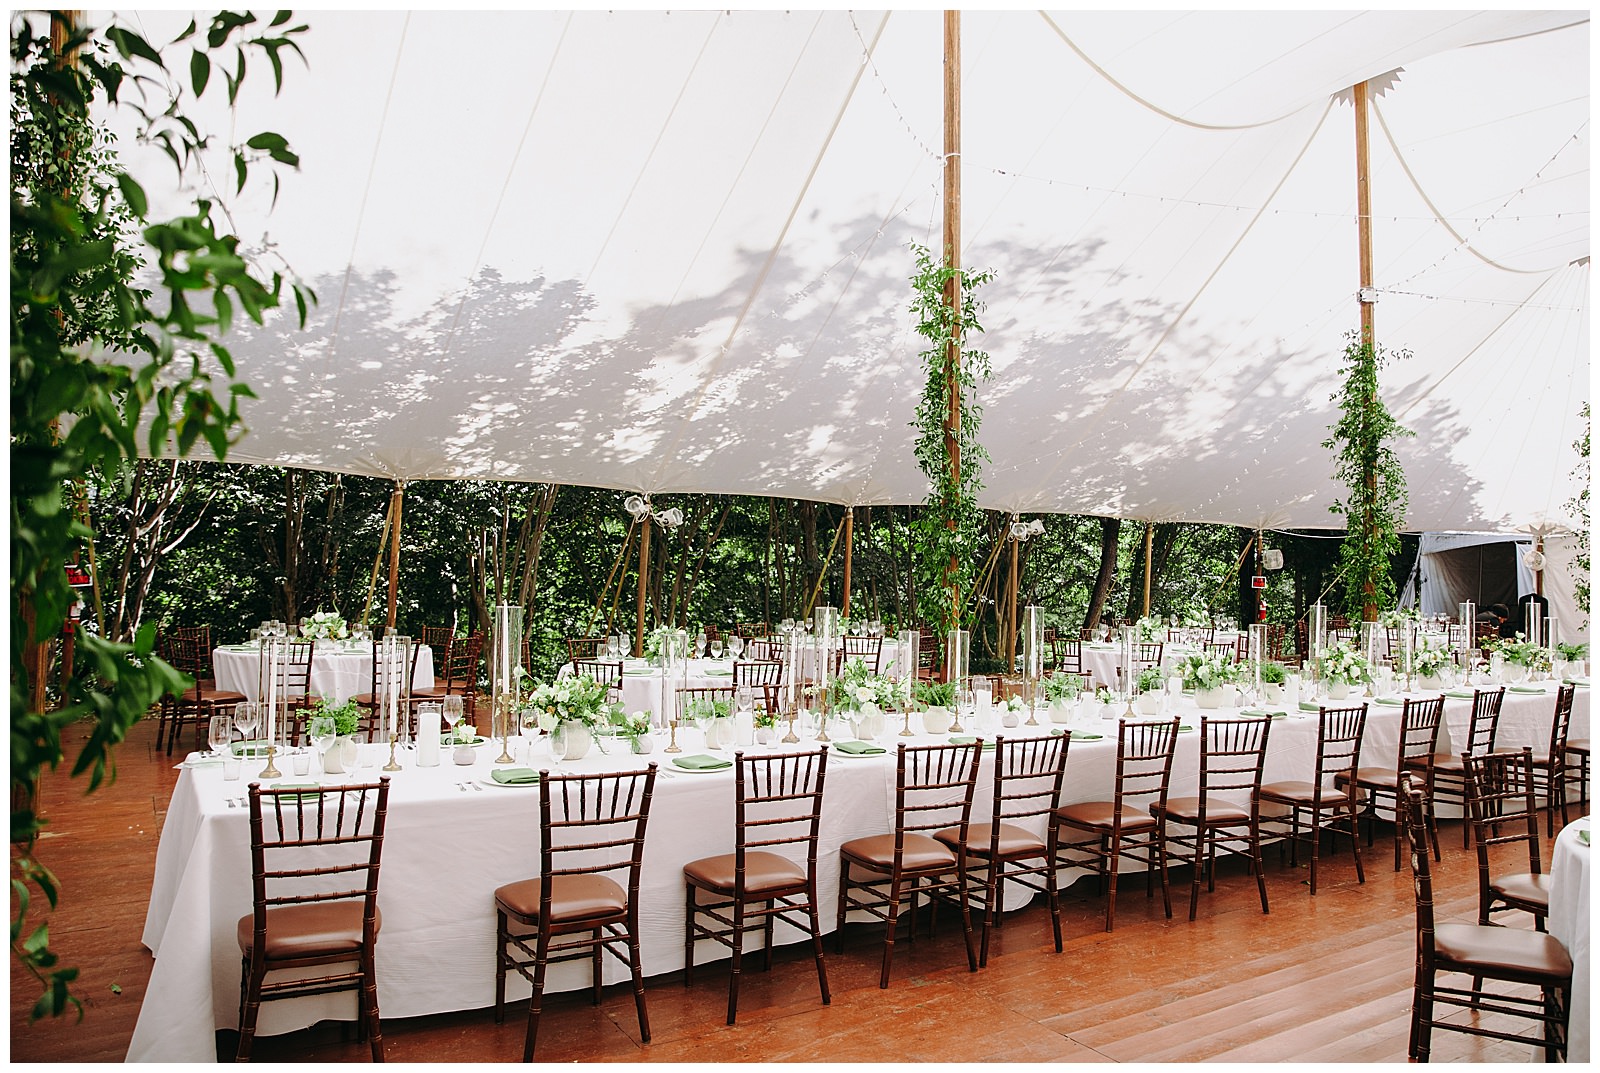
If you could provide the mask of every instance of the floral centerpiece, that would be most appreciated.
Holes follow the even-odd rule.
[[[1177,664],[1183,687],[1194,692],[1196,704],[1203,708],[1216,708],[1224,706],[1224,702],[1231,700],[1233,686],[1239,679],[1239,665],[1230,660],[1224,660],[1208,652],[1188,654]]]
[[[340,640],[348,638],[350,633],[347,623],[337,612],[317,612],[303,622],[301,628],[301,635],[308,638]]]
[[[1046,702],[1053,705],[1059,702],[1070,702],[1076,700],[1084,688],[1084,679],[1081,675],[1068,673],[1058,673],[1042,678],[1040,684]]]
[[[1136,689],[1142,693],[1157,692],[1165,689],[1165,676],[1159,667],[1151,666],[1140,670],[1135,680]]]
[[[1414,607],[1398,607],[1381,612],[1380,618],[1381,624],[1386,628],[1394,629],[1409,623],[1420,622],[1420,613]]]
[[[1561,660],[1569,662],[1578,662],[1587,658],[1588,644],[1580,642],[1581,643],[1556,643],[1555,648]]]
[[[829,701],[836,711],[862,711],[870,708],[880,711],[905,707],[910,703],[909,683],[873,674],[859,657],[846,662],[832,684]]]
[[[1164,641],[1166,636],[1166,627],[1162,621],[1152,616],[1146,616],[1138,619],[1134,626],[1135,636],[1138,641],[1144,643],[1155,643]]]
[[[551,731],[561,724],[577,724],[589,729],[604,725],[611,725],[613,714],[620,711],[620,705],[610,700],[608,686],[586,675],[558,679],[555,683],[541,683],[534,687],[523,706],[524,711],[532,710],[537,716],[542,730]]]
[[[649,753],[653,748],[653,739],[649,738],[652,727],[649,713],[640,710],[626,716],[618,705],[610,713],[610,723],[616,735],[628,739],[634,753]]]
[[[1332,644],[1324,651],[1321,661],[1322,674],[1329,684],[1330,695],[1336,700],[1347,694],[1349,687],[1368,680],[1370,675],[1370,667],[1366,658],[1349,642],[1340,641]]]
[[[1440,677],[1442,671],[1453,662],[1452,655],[1446,644],[1424,640],[1420,640],[1412,656],[1414,672],[1427,683]]]
[[[1202,610],[1191,609],[1184,612],[1178,624],[1185,628],[1208,628],[1212,625],[1209,616]]]
[[[656,628],[646,636],[643,651],[644,657],[656,662],[661,661],[670,644],[675,641],[678,631],[670,626],[664,625]]]
[[[923,707],[922,719],[924,730],[932,735],[946,733],[954,724],[954,712],[956,700],[956,687],[954,682],[941,682],[918,680],[914,688],[915,701]]]
[[[1517,668],[1512,680],[1519,681],[1533,673],[1547,671],[1549,667],[1549,656],[1548,651],[1526,640],[1523,634],[1518,633],[1512,638],[1502,639],[1496,649],[1507,666]]]

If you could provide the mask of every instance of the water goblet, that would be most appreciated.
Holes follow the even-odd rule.
[[[251,741],[255,732],[259,725],[260,713],[258,705],[252,702],[246,702],[235,706],[234,721],[245,742]]]
[[[456,725],[464,718],[464,705],[463,698],[459,696],[445,696],[442,702],[442,712],[443,718],[447,725],[448,740],[454,741]]]
[[[709,642],[709,647],[710,655],[713,660],[721,660],[724,649],[724,642],[720,635]]]
[[[233,726],[230,717],[222,711],[218,710],[213,712],[208,725],[208,742],[210,749],[208,756],[215,758],[224,756],[228,752],[231,743]]]
[[[530,707],[523,710],[518,720],[522,745],[519,751],[519,758],[525,762],[531,763],[533,759],[535,742],[542,733],[542,728],[539,722],[537,710]]]
[[[554,729],[547,735],[552,763],[558,765],[564,761],[568,750],[568,735],[565,723],[558,723]]]
[[[732,659],[738,660],[744,651],[745,645],[744,638],[736,634],[729,636],[727,643],[728,652]]]

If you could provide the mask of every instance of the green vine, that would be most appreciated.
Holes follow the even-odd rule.
[[[1331,512],[1345,516],[1347,535],[1339,550],[1346,610],[1351,615],[1375,620],[1377,611],[1395,604],[1396,591],[1389,563],[1400,550],[1399,532],[1409,504],[1404,470],[1391,443],[1414,434],[1395,421],[1380,396],[1379,372],[1389,360],[1410,358],[1410,351],[1391,352],[1350,334],[1342,359],[1343,387],[1332,395],[1343,415],[1330,428],[1332,435],[1322,445],[1335,452],[1335,477],[1349,489],[1348,497],[1331,505]]]
[[[1587,614],[1590,607],[1590,576],[1589,503],[1590,468],[1589,460],[1590,438],[1590,404],[1586,401],[1579,412],[1585,423],[1583,435],[1572,445],[1579,455],[1579,462],[1573,471],[1573,477],[1580,483],[1580,491],[1564,505],[1579,522],[1576,532],[1578,549],[1573,563],[1575,594],[1579,610]]]
[[[914,456],[931,485],[919,522],[919,594],[932,605],[924,611],[942,635],[962,622],[960,594],[969,590],[975,576],[977,554],[982,537],[977,495],[981,488],[981,464],[990,458],[977,438],[983,410],[973,399],[977,385],[991,374],[987,353],[964,345],[970,334],[984,331],[978,317],[984,306],[973,296],[976,289],[994,279],[994,271],[969,272],[934,260],[928,248],[912,244],[916,262],[911,310],[917,320],[916,331],[930,344],[920,354],[926,370],[925,386],[912,427],[918,431]],[[952,477],[946,423],[955,391],[958,420],[952,439],[960,462],[958,479]],[[952,309],[945,300],[946,287],[953,279],[959,282],[960,309]],[[948,357],[952,342],[960,356],[952,381]]]

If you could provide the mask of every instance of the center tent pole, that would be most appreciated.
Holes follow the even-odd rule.
[[[851,610],[851,586],[853,539],[853,525],[854,507],[846,507],[844,522],[843,595],[841,605],[841,617],[849,619]]]
[[[956,328],[946,347],[946,382],[948,386],[948,401],[945,424],[945,444],[949,465],[951,489],[960,487],[960,449],[959,442],[961,397],[958,376],[961,352],[960,324],[961,294],[959,273],[961,253],[960,184],[960,11],[947,9],[944,14],[944,123],[943,244],[947,267],[952,270],[945,287],[944,298]],[[957,619],[950,627],[959,626],[958,562],[953,554],[947,566],[947,586],[950,591],[950,606]],[[945,524],[950,531],[957,528],[953,512]]]
[[[644,656],[645,621],[648,584],[648,566],[652,519],[647,511],[640,520],[641,524],[638,582],[636,635],[635,657]]]
[[[405,482],[396,480],[391,499],[392,522],[391,537],[386,625],[389,631],[393,633],[396,623],[397,601],[403,502]]]
[[[1368,133],[1368,84],[1364,82],[1353,86],[1355,119],[1358,214],[1358,245],[1360,289],[1358,295],[1361,329],[1360,341],[1376,353],[1375,312]],[[1363,582],[1363,621],[1377,621],[1377,596],[1371,578]],[[1376,459],[1368,459],[1364,464],[1368,503],[1375,501],[1377,484]],[[1375,541],[1375,521],[1369,508],[1359,522],[1369,548]],[[1376,404],[1376,388],[1368,408]]]

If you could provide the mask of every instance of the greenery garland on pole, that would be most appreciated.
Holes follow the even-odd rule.
[[[928,248],[912,243],[916,260],[911,311],[917,319],[916,330],[930,345],[920,353],[927,375],[912,427],[917,430],[915,457],[931,486],[919,519],[919,596],[931,604],[928,615],[941,636],[962,623],[960,593],[970,588],[981,536],[977,494],[982,488],[980,463],[990,458],[977,438],[983,410],[972,398],[978,383],[990,376],[990,361],[985,351],[965,346],[968,335],[984,331],[978,317],[984,306],[973,296],[976,288],[993,280],[993,270],[973,272],[951,267],[946,259],[935,263]],[[959,312],[945,301],[946,288],[953,279],[959,283]],[[958,474],[952,474],[952,452],[960,461]],[[959,362],[950,362],[951,353],[959,354]]]
[[[72,775],[87,774],[90,792],[115,772],[113,749],[161,697],[186,689],[192,681],[156,656],[154,622],[140,628],[132,645],[115,643],[78,629],[74,672],[53,702],[44,698],[49,645],[62,634],[75,598],[64,569],[94,535],[73,508],[83,482],[141,456],[187,455],[199,446],[220,459],[244,431],[238,401],[251,396],[222,341],[237,309],[257,323],[291,290],[304,323],[310,292],[252,264],[203,198],[171,220],[153,217],[141,184],[121,167],[108,134],[94,119],[108,104],[136,109],[140,117],[139,138],[164,150],[183,179],[209,142],[184,112],[211,85],[224,86],[231,104],[244,77],[247,54],[266,56],[281,87],[283,50],[299,53],[291,12],[281,11],[264,27],[250,14],[222,12],[204,30],[194,23],[167,48],[188,42],[184,76],[169,70],[159,51],[116,18],[102,31],[86,31],[61,12],[11,16],[10,384],[11,388],[11,945],[13,957],[43,990],[31,1016],[57,1015],[82,1003],[68,988],[78,974],[51,953],[48,924],[33,920],[35,892],[55,906],[59,885],[34,852],[44,825],[33,800],[39,774],[65,760],[63,730],[81,719],[88,723],[87,739],[72,763]],[[281,135],[262,131],[230,147],[234,190],[243,190],[253,164],[268,161],[276,193],[276,164],[293,167],[299,162]],[[133,281],[145,261],[154,272],[148,290]]]
[[[1332,435],[1322,445],[1335,452],[1334,476],[1350,490],[1346,499],[1336,500],[1329,510],[1345,517],[1347,533],[1339,551],[1347,613],[1375,622],[1379,608],[1393,605],[1396,593],[1389,561],[1400,549],[1399,533],[1409,505],[1404,469],[1391,443],[1414,434],[1395,421],[1382,400],[1378,382],[1380,369],[1393,358],[1408,359],[1410,351],[1389,352],[1352,332],[1342,355],[1343,386],[1330,397],[1339,404],[1342,416],[1330,428]]]
[[[1572,444],[1580,459],[1571,474],[1580,484],[1579,492],[1565,505],[1579,523],[1576,530],[1577,550],[1572,566],[1576,601],[1579,610],[1588,615],[1590,608],[1590,523],[1589,500],[1590,472],[1590,403],[1584,402],[1579,413],[1584,420],[1584,434]]]

